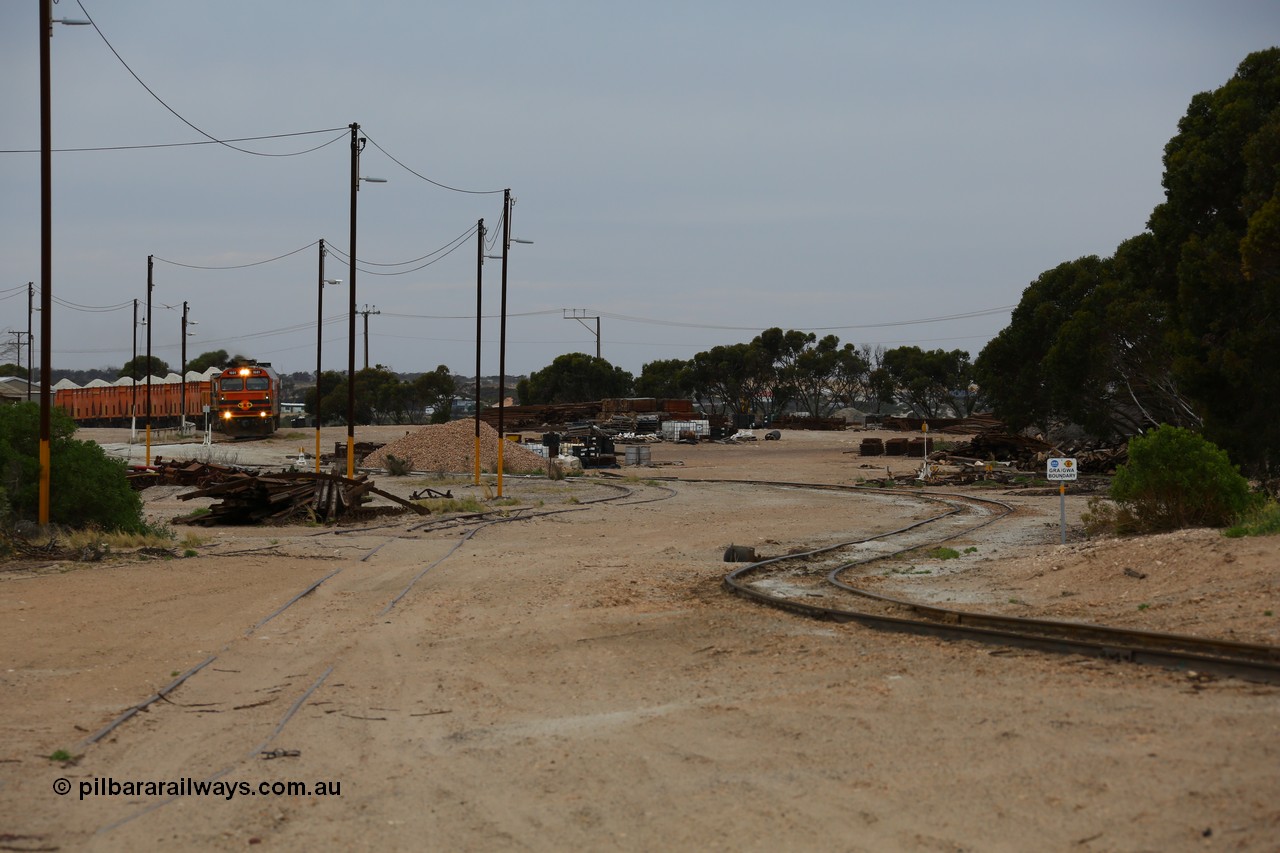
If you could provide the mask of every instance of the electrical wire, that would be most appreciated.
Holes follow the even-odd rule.
[[[132,306],[132,300],[113,306],[93,306],[83,305],[66,301],[56,296],[52,296],[51,299],[54,303],[73,310],[89,313],[106,313],[121,310]]]
[[[286,157],[302,155],[326,146],[337,140],[331,140],[319,146],[301,151],[278,153],[259,152],[233,145],[208,133],[187,119],[170,106],[153,90],[142,79],[129,65],[106,37],[88,12],[81,0],[77,0],[77,4],[93,28],[111,52],[135,80],[164,108],[183,123],[213,143],[222,145],[235,151],[256,156],[269,157]]]
[[[267,264],[290,257],[317,245],[318,241],[313,241],[303,246],[281,255],[265,260],[236,265],[218,266],[209,266],[188,264],[153,256],[153,260],[171,265],[190,269],[209,270],[229,270],[242,269]]]
[[[328,128],[328,129],[215,140],[205,140],[174,143],[160,143],[125,145],[60,148],[51,149],[52,153],[75,153],[156,149],[184,147],[286,138],[338,131],[338,135],[328,141],[309,149],[294,153],[303,154],[318,150],[345,138],[346,128]],[[0,149],[1,154],[30,153],[38,153],[41,149]]]
[[[415,260],[395,263],[389,263],[357,262],[357,270],[371,275],[384,276],[396,276],[419,271],[441,260],[466,244],[470,237],[476,233],[476,226],[472,226],[468,231],[456,238],[445,246]],[[373,266],[390,267],[413,263],[417,263],[425,258],[434,258],[413,268],[391,272],[386,272],[368,268]],[[333,253],[342,262],[350,264],[350,258],[348,254],[339,249],[334,248]]]
[[[801,331],[836,331],[858,329],[884,328],[952,321],[993,315],[1012,310],[1016,305],[1008,305],[968,312],[935,317],[877,323],[822,327],[789,327]],[[760,326],[734,326],[701,324],[641,317],[603,312],[599,312],[601,317],[621,321],[672,327],[729,331],[762,331]]]
[[[506,189],[486,190],[470,190],[453,187],[431,179],[411,168],[388,152],[362,128],[362,133],[378,150],[403,169],[424,181],[440,188],[450,191],[467,194],[486,195],[506,192]]]

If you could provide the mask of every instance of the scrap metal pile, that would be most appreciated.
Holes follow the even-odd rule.
[[[426,508],[379,489],[363,473],[352,479],[336,474],[305,472],[282,472],[270,474],[253,474],[239,472],[225,480],[178,496],[179,500],[207,497],[217,497],[221,501],[210,506],[208,514],[188,517],[186,523],[204,526],[224,524],[251,524],[300,516],[305,516],[321,522],[361,517],[388,511],[396,512],[411,510],[421,514],[429,514]],[[397,507],[368,508],[363,505],[371,500],[370,495],[378,495],[391,501]]]
[[[1071,457],[1076,459],[1079,471],[1085,474],[1113,474],[1117,467],[1127,462],[1127,445],[1076,439],[1051,443],[1040,438],[1011,432],[990,415],[976,415],[965,419],[925,419],[908,417],[884,418],[883,427],[919,433],[916,437],[870,438],[862,439],[858,453],[862,456],[890,456],[927,457],[930,462],[953,465],[976,472],[981,476],[1001,479],[1001,472],[1043,472],[1050,457]],[[970,433],[971,439],[935,451],[935,434],[961,435]]]

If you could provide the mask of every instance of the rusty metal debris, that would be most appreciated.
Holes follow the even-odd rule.
[[[205,497],[221,498],[220,502],[212,505],[209,514],[186,519],[187,523],[205,526],[224,524],[249,524],[306,514],[320,521],[334,521],[351,517],[358,512],[369,514],[364,505],[374,494],[398,504],[401,510],[407,509],[422,515],[430,513],[426,508],[379,489],[363,473],[352,479],[336,474],[305,472],[283,472],[258,475],[240,472],[226,480],[176,496],[181,500]]]

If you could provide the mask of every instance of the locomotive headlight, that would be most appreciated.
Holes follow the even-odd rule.
[[[227,411],[222,413],[222,418],[225,420],[230,420],[232,416],[231,412]]]
[[[249,368],[243,367],[238,371],[240,376],[249,376],[251,372]]]

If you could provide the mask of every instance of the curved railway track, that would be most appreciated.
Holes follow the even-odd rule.
[[[724,585],[729,590],[748,599],[813,618],[859,624],[880,630],[1132,662],[1280,684],[1280,646],[1259,644],[1100,625],[963,611],[884,595],[857,586],[853,571],[874,562],[961,537],[1002,519],[1013,507],[990,498],[956,494],[931,493],[912,496],[938,505],[937,513],[896,530],[748,564],[726,575]],[[859,489],[859,493],[903,495],[899,492]],[[812,485],[814,489],[853,488]]]

